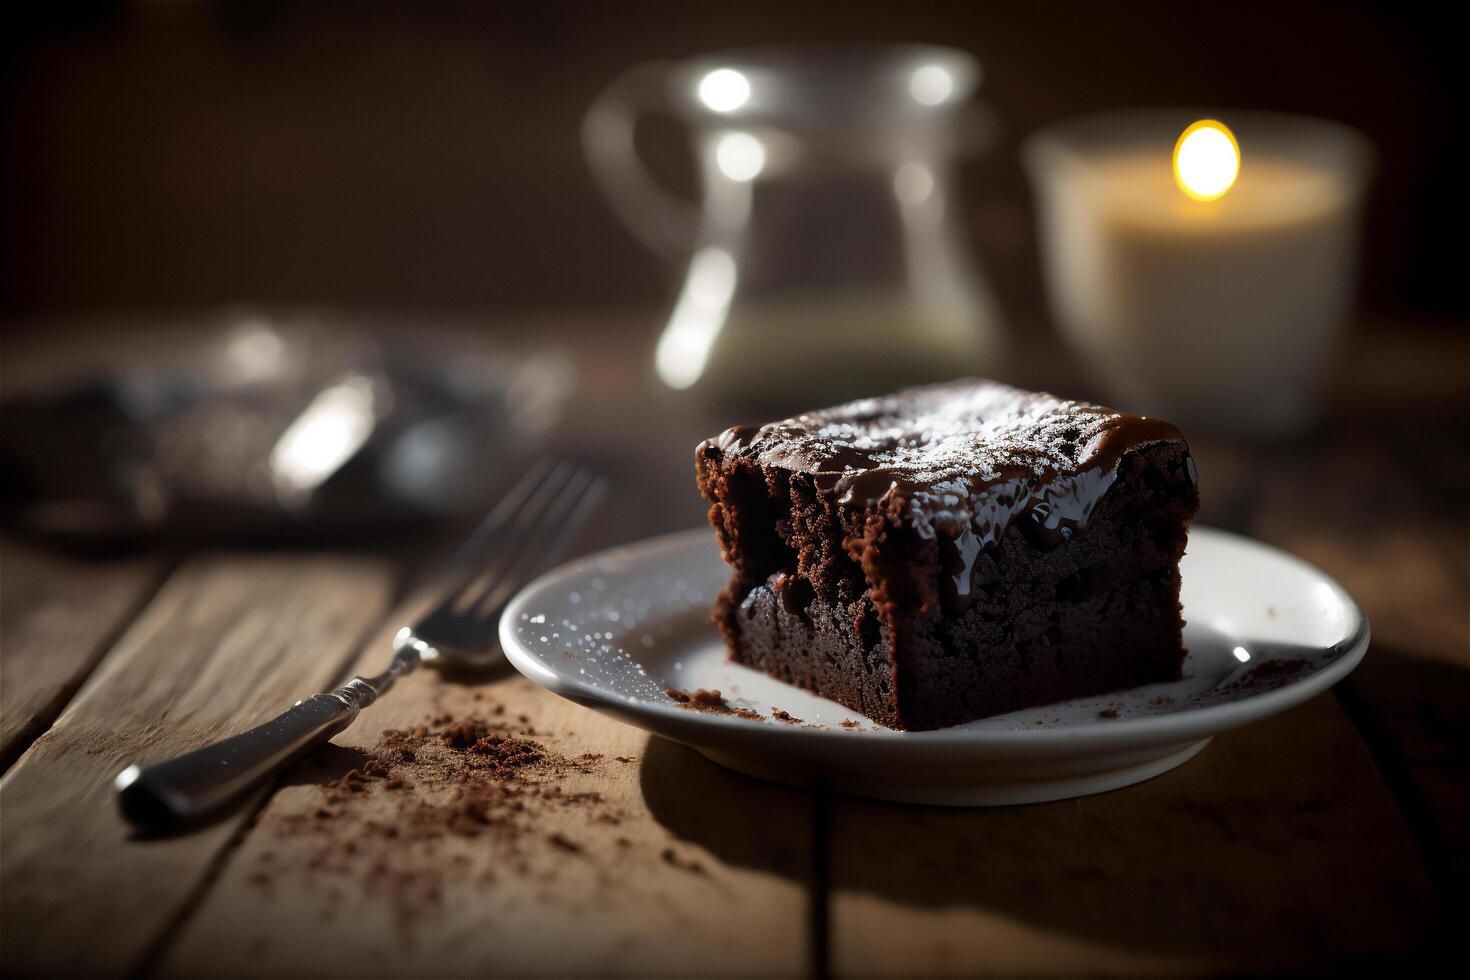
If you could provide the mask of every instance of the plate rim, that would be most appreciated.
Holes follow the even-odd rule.
[[[938,750],[962,747],[1046,751],[1082,740],[1104,739],[1110,744],[1149,744],[1207,737],[1247,725],[1298,705],[1330,688],[1356,668],[1366,654],[1371,638],[1371,626],[1359,603],[1342,584],[1306,559],[1246,536],[1195,523],[1188,533],[1267,552],[1271,558],[1294,566],[1327,584],[1352,618],[1347,637],[1325,648],[1344,650],[1335,660],[1279,687],[1236,700],[1160,714],[1043,728],[960,732],[961,726],[919,731],[780,725],[709,712],[695,712],[642,699],[631,701],[610,694],[603,688],[552,669],[532,648],[520,642],[515,630],[527,605],[558,582],[594,570],[612,560],[635,562],[665,552],[712,545],[712,529],[694,528],[667,533],[596,551],[540,574],[515,595],[503,611],[498,630],[502,651],[515,669],[538,686],[594,710],[607,708],[623,718],[652,716],[679,730],[714,728],[749,737],[784,740],[849,739],[855,735],[879,736],[884,744],[910,744]]]

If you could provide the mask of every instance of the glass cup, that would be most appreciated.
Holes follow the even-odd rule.
[[[750,400],[805,403],[872,394],[894,386],[996,368],[1003,353],[999,316],[958,221],[952,182],[953,162],[988,145],[991,127],[985,108],[967,101],[979,83],[980,67],[973,57],[952,49],[911,44],[807,48],[768,47],[706,55],[674,63],[649,63],[628,71],[599,95],[584,118],[583,143],[591,168],[616,211],[639,239],[682,271],[682,285],[655,352],[655,370],[667,386]],[[649,176],[634,147],[633,132],[640,116],[661,111],[680,119],[693,138],[703,190],[698,204],[670,195]]]

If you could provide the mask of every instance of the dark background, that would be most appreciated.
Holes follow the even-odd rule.
[[[661,306],[671,291],[668,273],[624,232],[600,198],[581,158],[577,122],[599,87],[633,62],[769,41],[910,40],[955,44],[977,53],[987,69],[982,91],[1006,127],[999,147],[964,169],[965,217],[1009,315],[1026,322],[1041,305],[1029,200],[1015,150],[1021,138],[1046,123],[1100,108],[1163,104],[1291,110],[1342,120],[1366,131],[1380,154],[1368,212],[1362,300],[1369,310],[1463,314],[1464,216],[1457,32],[1415,5],[1048,3],[942,4],[251,4],[34,4],[7,15],[0,125],[0,311],[14,331],[33,314],[191,309],[233,302],[435,311]],[[654,120],[641,135],[656,167],[677,187],[692,188],[675,124]]]

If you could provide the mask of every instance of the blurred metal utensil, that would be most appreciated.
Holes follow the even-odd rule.
[[[355,677],[336,689],[304,699],[283,714],[251,730],[165,762],[145,766],[129,765],[114,781],[122,813],[135,824],[153,826],[190,822],[215,812],[351,725],[363,708],[369,706],[424,662],[459,668],[483,669],[500,659],[496,640],[498,619],[509,599],[536,573],[559,560],[606,490],[606,480],[575,462],[543,460],[533,466],[459,549],[453,561],[455,583],[439,606],[395,636],[393,657],[384,672],[372,677]]]
[[[178,343],[94,366],[101,374],[28,390],[0,401],[0,522],[65,543],[87,545],[166,536],[193,545],[208,541],[289,541],[348,534],[374,534],[466,516],[556,420],[576,381],[573,366],[556,352],[514,353],[401,324],[341,318],[244,316],[179,334]]]
[[[382,398],[375,395],[375,385],[370,377],[355,373],[336,381],[317,394],[303,412],[291,422],[272,447],[268,459],[271,478],[278,499],[288,508],[297,509],[309,501],[312,492],[360,451],[371,436],[382,411],[378,405]]]

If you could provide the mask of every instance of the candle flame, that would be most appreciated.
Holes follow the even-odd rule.
[[[1203,119],[1193,123],[1184,130],[1176,144],[1173,157],[1174,176],[1180,189],[1191,198],[1202,201],[1214,200],[1224,195],[1235,184],[1240,168],[1240,150],[1234,135],[1222,122],[1210,119]]]

